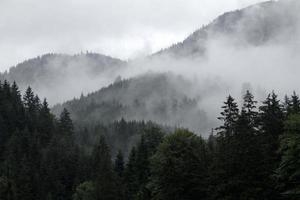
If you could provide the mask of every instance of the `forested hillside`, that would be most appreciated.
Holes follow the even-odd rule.
[[[106,84],[110,83],[115,77],[115,71],[121,69],[126,63],[120,60],[99,54],[91,53],[86,52],[77,55],[57,54],[48,54],[27,60],[11,68],[7,71],[3,73],[0,73],[0,80],[16,81],[20,84],[20,88],[23,92],[29,85],[37,91],[40,95],[49,99],[52,104],[60,102],[78,96],[83,92],[91,92]]]
[[[251,46],[258,46],[281,43],[292,42],[297,39],[297,31],[300,20],[297,14],[299,10],[300,5],[297,0],[290,0],[286,1],[269,1],[250,6],[243,9],[225,13],[214,20],[210,23],[197,30],[189,36],[183,41],[173,45],[169,48],[159,51],[152,56],[171,56],[175,59],[197,57],[206,55],[209,43],[215,40],[228,40],[228,43],[232,45],[239,45],[240,47]]]
[[[266,2],[223,14],[187,37],[184,41],[146,57],[126,61],[94,53],[83,53],[75,55],[57,54],[48,54],[25,61],[0,74],[0,200],[261,200],[300,200],[300,98],[294,90],[298,90],[300,67],[299,47],[300,41],[300,0],[279,0]]]
[[[297,44],[299,18],[296,14],[300,4],[294,1],[266,2],[223,14],[204,27],[196,31],[181,43],[177,44],[144,59],[131,60],[127,62],[99,54],[91,53],[73,55],[50,54],[28,60],[13,67],[7,72],[0,74],[0,79],[18,82],[22,92],[30,85],[42,98],[47,97],[51,107],[56,104],[66,102],[63,106],[56,106],[53,110],[55,114],[59,114],[64,106],[68,108],[74,120],[83,123],[102,123],[106,124],[122,118],[129,120],[149,120],[172,126],[184,126],[204,135],[213,126],[217,111],[210,105],[219,103],[215,100],[220,98],[230,91],[236,94],[242,90],[241,86],[245,83],[258,88],[259,99],[265,91],[271,91],[275,84],[281,94],[287,92],[289,87],[297,80],[297,67],[298,59],[294,54]],[[279,83],[272,80],[279,78],[269,79],[259,78],[265,73],[272,72],[281,75],[282,71],[291,77]],[[216,44],[216,50],[209,45],[216,40],[228,41],[225,45]],[[283,43],[287,46],[277,48],[277,44]],[[163,75],[169,71],[175,76]],[[209,56],[205,53],[209,46]],[[154,72],[150,77],[148,71]],[[287,59],[290,65],[284,64]],[[202,58],[194,60],[190,57]],[[249,46],[255,47],[249,51]],[[240,72],[239,77],[234,74]],[[183,78],[176,78],[178,74]],[[276,46],[272,50],[271,45]],[[167,55],[161,57],[155,55]],[[183,58],[180,62],[178,58]],[[276,59],[276,63],[271,62]]]
[[[200,109],[198,103],[201,97],[192,90],[196,88],[193,83],[179,76],[169,73],[162,74],[156,73],[149,73],[130,79],[120,80],[108,86],[103,88],[98,91],[67,102],[61,105],[57,105],[52,109],[54,113],[59,114],[65,107],[69,110],[73,119],[76,123],[83,124],[108,123],[123,118],[127,120],[141,120],[152,121],[169,126],[186,127],[196,131],[208,129],[209,125],[206,117],[206,113]]]
[[[270,93],[262,103],[256,102],[252,94],[247,90],[241,109],[230,95],[226,98],[219,119],[222,123],[211,135],[207,140],[185,129],[179,129],[169,132],[152,123],[119,121],[108,126],[107,130],[116,130],[106,132],[101,129],[94,129],[97,135],[93,144],[86,142],[84,132],[81,136],[80,142],[76,141],[74,126],[68,111],[64,109],[58,118],[51,114],[46,101],[41,102],[31,89],[27,89],[25,95],[21,95],[16,84],[9,84],[6,80],[0,86],[0,199],[8,200],[57,199],[89,200],[138,199],[179,199],[298,199],[300,194],[299,186],[300,116],[300,99],[295,93],[290,97],[285,97],[285,101],[281,102],[275,93]],[[132,146],[129,156],[125,156],[122,150],[112,156],[111,151],[114,142],[121,138],[128,138],[132,129],[139,135]],[[86,127],[87,130],[94,127]]]

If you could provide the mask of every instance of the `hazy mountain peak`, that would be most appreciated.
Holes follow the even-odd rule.
[[[239,45],[260,45],[265,44],[271,41],[279,41],[284,42],[291,39],[287,34],[295,33],[298,29],[299,25],[299,21],[298,13],[300,6],[299,1],[293,0],[289,0],[285,1],[269,1],[257,4],[238,10],[227,12],[218,17],[210,23],[195,31],[183,41],[173,45],[168,48],[155,53],[153,56],[171,56],[175,58],[201,56],[205,54],[207,48],[207,44],[210,40],[214,40],[221,37]],[[292,34],[292,36],[296,36],[298,34]]]

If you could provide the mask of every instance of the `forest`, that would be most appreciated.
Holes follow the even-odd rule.
[[[46,100],[40,100],[29,86],[23,96],[14,81],[11,85],[8,81],[3,81],[0,85],[0,200],[7,200],[117,200],[141,200],[246,199],[300,199],[300,99],[295,92],[290,96],[286,96],[282,102],[274,92],[269,94],[263,102],[257,102],[251,92],[247,91],[243,97],[243,103],[240,108],[234,98],[229,95],[225,100],[219,119],[222,125],[213,130],[209,138],[204,138],[184,128],[175,128],[163,126],[152,122],[119,120],[109,124],[99,124],[86,127],[77,126],[72,120],[68,111],[64,109],[58,118],[52,114]]]

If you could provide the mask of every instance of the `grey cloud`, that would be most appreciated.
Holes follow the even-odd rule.
[[[207,24],[216,16],[226,11],[246,6],[253,3],[259,2],[262,0],[231,0],[227,1],[219,0],[191,0],[187,1],[179,0],[99,0],[54,0],[50,1],[44,0],[0,0],[0,53],[2,58],[0,62],[0,69],[1,71],[26,59],[49,52],[76,53],[87,50],[91,50],[95,52],[107,54],[117,57],[126,58],[137,55],[145,50],[145,42],[151,44],[150,51],[156,51],[173,43],[182,40],[190,33],[203,24]]]

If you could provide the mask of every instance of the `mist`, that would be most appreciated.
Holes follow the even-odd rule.
[[[300,8],[300,3],[295,1],[281,1],[269,10],[269,13],[263,13],[265,8],[258,5],[250,8],[244,13],[244,17],[235,25],[236,32],[222,35],[208,32],[211,34],[205,42],[205,54],[199,57],[177,58],[172,55],[164,54],[158,57],[136,60],[130,63],[128,69],[124,71],[122,76],[127,77],[134,76],[148,71],[161,72],[170,72],[181,75],[187,80],[191,81],[192,85],[190,89],[183,88],[183,90],[190,92],[189,96],[194,97],[200,97],[198,104],[199,108],[205,111],[211,124],[217,125],[218,123],[216,119],[221,110],[222,103],[228,95],[232,95],[241,105],[243,96],[247,90],[251,90],[259,104],[273,91],[278,94],[280,99],[283,99],[284,95],[290,95],[294,90],[299,94],[298,86],[300,82],[299,76],[300,72],[299,64],[300,58],[298,53],[300,48],[299,26]],[[273,20],[278,24],[271,36],[262,42],[253,43],[248,37],[249,32],[258,26],[266,26],[265,21],[261,22],[262,14],[264,18]],[[209,130],[199,130],[204,132],[206,136]],[[261,40],[265,39],[259,35]],[[203,45],[202,41],[199,45]]]
[[[274,91],[282,100],[285,94],[291,94],[297,87],[300,83],[299,75],[300,71],[299,67],[300,59],[299,55],[300,43],[299,29],[300,25],[300,3],[294,0],[277,2],[268,2],[225,14],[200,29],[184,41],[175,45],[185,56],[181,56],[173,52],[172,47],[163,50],[157,54],[148,55],[140,54],[134,59],[126,61],[122,61],[112,64],[106,60],[100,64],[90,59],[88,54],[82,54],[73,59],[66,61],[60,58],[48,59],[45,66],[52,75],[41,79],[33,76],[27,79],[36,80],[36,82],[27,82],[21,85],[23,90],[29,84],[42,97],[46,97],[52,106],[79,96],[88,94],[117,81],[141,76],[150,73],[169,73],[183,78],[188,84],[177,83],[172,81],[173,86],[190,98],[197,100],[198,109],[204,111],[208,126],[203,126],[195,131],[207,136],[211,128],[215,128],[219,124],[216,119],[220,112],[220,108],[226,97],[230,94],[241,104],[242,97],[246,90],[250,90],[259,102],[263,101],[270,92]],[[192,55],[187,47],[192,45],[192,49],[205,49],[198,54]],[[192,116],[185,121],[195,121]],[[131,94],[126,94],[129,99]],[[194,127],[187,127],[193,129]]]

